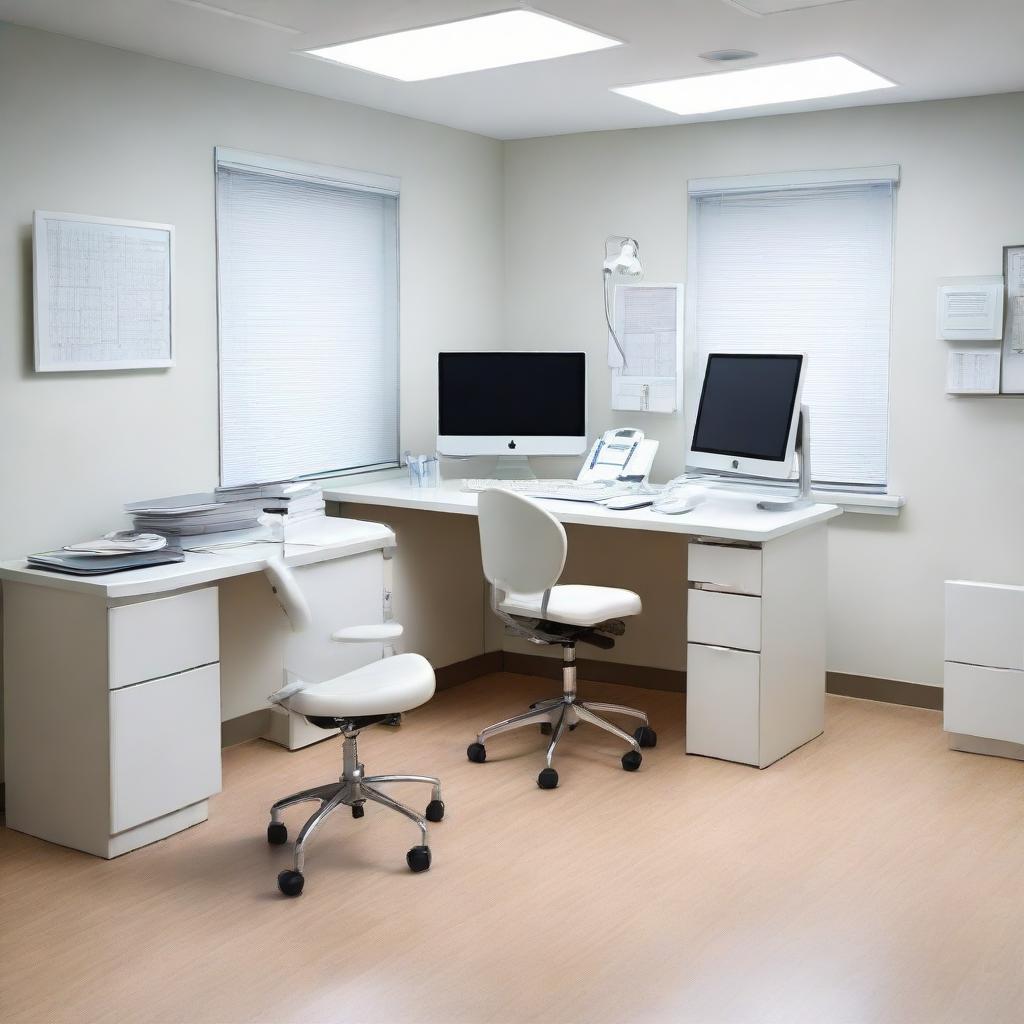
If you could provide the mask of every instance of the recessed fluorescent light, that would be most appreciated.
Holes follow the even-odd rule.
[[[304,51],[312,55],[364,70],[404,81],[416,81],[560,57],[620,45],[621,41],[586,30],[552,17],[528,10],[516,9]]]
[[[613,91],[680,115],[692,115],[850,94],[892,87],[896,84],[840,55],[631,86],[617,87]]]

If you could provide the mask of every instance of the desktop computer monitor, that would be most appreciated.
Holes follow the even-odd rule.
[[[738,474],[785,479],[791,475],[800,413],[805,357],[799,354],[767,354],[711,353],[708,358],[692,440],[687,456],[687,466]]]
[[[441,352],[438,358],[438,452],[452,456],[477,456],[577,455],[586,451],[586,355],[581,352],[533,352],[493,351],[489,352]]]

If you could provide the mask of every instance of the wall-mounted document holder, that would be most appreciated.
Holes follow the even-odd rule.
[[[1024,245],[1004,246],[1004,272],[1006,295],[1005,322],[1003,336],[1001,391],[1005,394],[1024,395]]]
[[[956,343],[950,347],[947,358],[946,393],[951,394],[995,395],[1000,393],[1002,349],[1004,283],[1001,275],[939,279],[936,298],[937,338]]]
[[[613,322],[622,347],[622,353],[609,334],[608,359],[612,373],[611,408],[619,410],[671,413],[681,408],[683,315],[683,284],[619,284],[614,291]]]

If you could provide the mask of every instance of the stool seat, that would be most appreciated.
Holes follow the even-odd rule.
[[[408,711],[429,701],[435,692],[434,672],[429,662],[418,654],[406,653],[377,661],[330,680],[303,688],[284,701],[288,709],[302,715],[314,717],[343,718],[393,714]]]
[[[619,588],[572,584],[551,586],[546,612],[541,616],[542,594],[531,595],[508,593],[498,606],[500,610],[510,615],[532,618],[542,618],[554,622],[582,626],[593,626],[611,619],[641,614],[642,607],[640,597],[634,592]]]

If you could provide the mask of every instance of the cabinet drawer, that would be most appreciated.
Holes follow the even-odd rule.
[[[110,695],[111,785],[111,835],[206,799],[221,788],[219,666],[211,665],[113,691]]]
[[[688,597],[687,638],[689,642],[721,646],[749,651],[761,651],[761,599],[757,597],[693,589],[689,589]]]
[[[947,581],[945,588],[945,660],[1006,669],[1024,670],[1024,587],[1019,587],[955,581]]]
[[[218,592],[215,586],[186,593],[112,608],[108,612],[109,660],[109,684],[112,689],[176,673],[219,660]]]
[[[690,643],[687,649],[686,752],[754,765],[759,764],[759,692],[760,656],[753,653]]]
[[[1016,743],[1024,743],[1024,672],[946,662],[944,674],[944,729],[950,732]]]
[[[762,563],[760,549],[746,548],[691,542],[688,547],[688,580],[714,585],[728,591],[753,595],[761,595]]]

